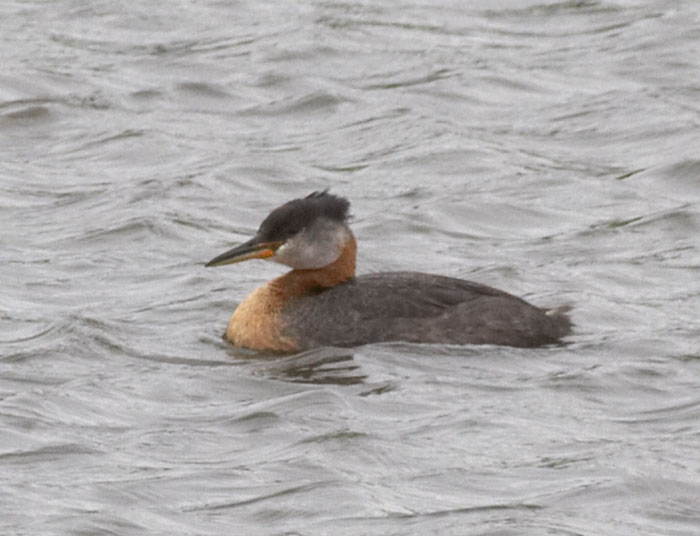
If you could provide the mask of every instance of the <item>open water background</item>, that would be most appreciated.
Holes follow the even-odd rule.
[[[16,1],[0,2],[0,401],[0,533],[4,535],[429,535],[700,535],[700,3],[693,0],[550,1],[546,0],[408,1]],[[565,346],[533,350],[393,344],[283,356],[263,356],[231,347],[220,338],[232,309],[257,284],[282,272],[279,266],[257,262],[206,271],[202,263],[249,236],[269,210],[287,200],[324,187],[352,199],[360,272],[412,269],[477,280],[545,305],[572,304],[576,331]]]

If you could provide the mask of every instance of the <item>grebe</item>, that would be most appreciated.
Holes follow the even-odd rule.
[[[233,344],[259,350],[298,351],[321,346],[354,346],[376,342],[403,341],[423,343],[486,344],[532,347],[554,343],[570,332],[570,323],[563,309],[547,310],[536,307],[513,295],[478,283],[436,275],[412,272],[377,273],[355,277],[356,241],[347,223],[350,204],[346,199],[323,191],[290,201],[275,209],[265,218],[252,239],[212,259],[205,266],[218,266],[253,259],[266,259],[292,267],[291,271],[257,288],[237,306],[227,326],[226,337]]]

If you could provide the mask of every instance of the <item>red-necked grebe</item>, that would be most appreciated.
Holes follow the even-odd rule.
[[[486,344],[532,347],[554,343],[570,332],[570,322],[562,310],[547,310],[536,307],[513,295],[478,283],[436,275],[412,272],[377,273],[355,277],[356,241],[347,223],[349,206],[348,200],[323,191],[290,201],[272,211],[264,220],[252,239],[211,260],[205,266],[217,266],[252,259],[266,259],[289,266],[292,270],[256,289],[239,304],[228,323],[226,337],[233,344],[259,350],[297,351],[322,346],[354,346],[376,342],[403,341],[423,343]]]

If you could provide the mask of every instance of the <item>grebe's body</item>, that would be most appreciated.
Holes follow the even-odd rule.
[[[321,346],[353,346],[376,342],[401,341],[425,343],[492,344],[526,347],[540,346],[557,342],[570,331],[570,322],[563,312],[538,308],[515,296],[493,288],[464,280],[414,272],[378,273],[355,277],[356,242],[347,224],[349,203],[344,199],[322,192],[281,205],[268,216],[253,239],[209,262],[208,266],[227,264],[253,258],[264,258],[285,264],[293,268],[290,272],[263,285],[250,294],[235,310],[226,330],[226,337],[233,344],[259,350],[296,351]]]

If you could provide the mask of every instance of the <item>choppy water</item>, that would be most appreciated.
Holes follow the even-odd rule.
[[[405,2],[21,1],[0,4],[0,454],[0,534],[318,535],[486,534],[491,535],[696,535],[700,530],[700,4],[692,0]],[[235,303],[281,268],[259,262],[206,271],[201,263],[249,236],[269,209],[293,197],[326,187],[352,199],[360,272],[408,268],[472,279],[517,293],[540,305],[572,304],[576,331],[566,346],[538,350],[393,344],[283,356],[260,356],[228,346],[220,337]]]

